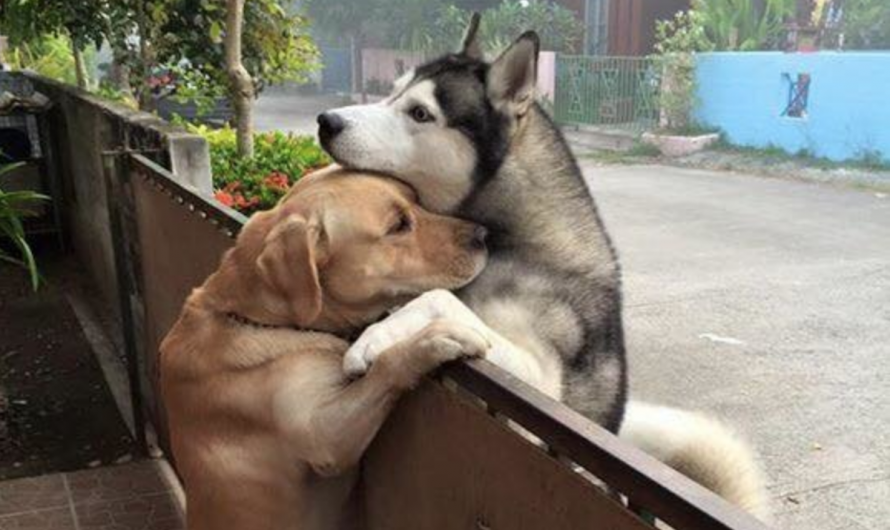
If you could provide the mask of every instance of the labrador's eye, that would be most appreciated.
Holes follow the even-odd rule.
[[[434,117],[427,108],[421,105],[414,105],[409,111],[410,116],[418,123],[425,123],[429,122],[434,121]]]
[[[412,219],[406,214],[401,214],[395,224],[391,226],[388,232],[388,235],[392,235],[405,234],[411,231],[413,227]]]

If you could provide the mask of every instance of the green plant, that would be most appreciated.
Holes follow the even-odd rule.
[[[853,162],[856,167],[860,167],[864,169],[876,171],[885,171],[890,169],[890,158],[884,156],[884,155],[881,151],[870,149],[862,149],[857,155]]]
[[[796,0],[693,0],[692,7],[696,13],[707,37],[714,45],[716,50],[729,50],[750,51],[776,48],[780,44],[785,22],[795,14]]]
[[[35,258],[27,241],[22,219],[33,214],[32,206],[35,202],[49,199],[45,196],[31,191],[19,191],[7,192],[0,189],[0,235],[10,240],[17,250],[19,256],[17,257],[0,248],[0,260],[23,267],[28,271],[33,290],[38,290],[40,278]],[[2,177],[23,164],[8,164],[0,168],[0,177]]]
[[[672,132],[681,132],[691,127],[691,115],[696,103],[695,52],[713,50],[713,45],[706,35],[702,21],[702,15],[695,11],[677,12],[672,19],[660,21],[656,24],[655,62],[659,67],[662,75],[661,88],[658,98],[661,114],[661,127]]]
[[[561,52],[573,52],[583,35],[583,25],[572,11],[555,3],[539,0],[532,0],[525,2],[518,0],[505,0],[496,7],[483,12],[480,31],[481,42],[486,50],[497,51],[506,48],[522,31],[535,30],[540,36],[542,49]],[[455,46],[466,27],[470,15],[466,12],[458,37],[442,43],[450,49]]]
[[[845,39],[845,46],[850,49],[890,49],[890,4],[885,0],[846,0],[843,9],[843,18],[841,26]]]
[[[147,79],[158,70],[171,73],[176,84],[175,97],[181,100],[197,101],[200,107],[226,93],[229,82],[224,56],[226,35],[225,20],[227,9],[225,0],[151,0],[146,19],[139,30],[150,43],[150,50],[141,54],[129,49],[128,57],[137,63],[134,73]],[[288,12],[282,0],[252,0],[245,3],[242,38],[243,46],[243,63],[259,93],[266,85],[289,81],[304,82],[308,75],[318,67],[318,51],[309,33],[308,20],[305,16]],[[131,40],[125,38],[122,46],[132,47]],[[128,14],[135,18],[138,12]]]
[[[384,42],[388,46],[437,53],[456,51],[471,16],[471,11],[442,0],[389,0],[374,10],[371,18],[377,22],[372,23],[376,33],[391,36]],[[542,49],[563,52],[571,52],[583,37],[583,25],[572,11],[553,2],[542,0],[505,0],[494,7],[484,10],[480,30],[480,38],[485,50],[495,52],[504,48],[525,30],[536,30],[541,38]]]
[[[206,138],[209,143],[215,196],[222,203],[246,214],[271,207],[284,195],[288,188],[308,172],[331,163],[329,158],[312,137],[276,132],[259,133],[255,135],[255,155],[247,158],[238,155],[235,132],[232,128],[212,129],[205,126],[188,124],[187,129]]]
[[[878,171],[883,172],[890,171],[890,159],[885,158],[881,152],[868,149],[861,150],[854,158],[842,161],[836,161],[815,154],[811,149],[802,148],[793,153],[780,146],[770,143],[763,147],[752,147],[733,144],[722,137],[714,148],[722,151],[744,155],[774,164],[793,162],[801,164],[806,167],[816,168],[825,170],[848,169],[858,169],[866,171]]]
[[[67,37],[74,63],[73,74],[77,86],[83,89],[90,89],[90,81],[88,61],[85,52],[90,46],[101,47],[106,34],[106,29],[112,22],[107,12],[110,2],[106,0],[79,0],[75,2],[68,0],[7,0],[0,4],[0,32],[9,36],[13,45],[30,42],[51,35]]]
[[[661,151],[657,146],[650,144],[636,141],[633,146],[624,153],[628,157],[653,158],[657,158],[661,156]]]
[[[102,83],[93,93],[105,99],[117,102],[134,109],[138,107],[138,105],[132,95],[126,92],[112,86],[107,83]]]
[[[53,36],[64,36],[70,44],[69,57],[88,49],[90,43],[100,46],[106,42],[111,46],[116,66],[127,66],[129,82],[122,85],[134,87],[139,104],[151,111],[154,101],[152,91],[157,88],[148,82],[157,70],[176,67],[187,78],[183,93],[217,92],[228,84],[224,53],[226,2],[221,0],[7,0],[0,3],[0,32],[9,36],[12,47]],[[318,65],[318,52],[309,33],[307,18],[299,13],[289,12],[285,7],[292,4],[283,0],[251,0],[245,4],[243,40],[244,46],[244,64],[260,90],[266,85],[286,81],[303,81]],[[65,67],[66,81],[76,80],[77,67]],[[184,74],[185,70],[199,72],[189,77]]]
[[[31,70],[45,77],[71,84],[76,84],[75,62],[69,39],[62,35],[47,35],[30,41],[12,45],[7,55],[7,60],[12,70]],[[87,48],[85,55],[88,62],[92,62],[95,55],[93,48]]]

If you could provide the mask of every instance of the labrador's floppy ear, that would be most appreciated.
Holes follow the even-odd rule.
[[[264,241],[262,251],[256,261],[260,277],[268,286],[281,292],[292,304],[295,323],[300,326],[309,324],[316,319],[321,311],[322,297],[316,259],[316,249],[319,238],[319,227],[310,225],[307,220],[298,215],[290,215],[269,232]]]
[[[522,35],[515,41],[492,63],[488,73],[487,85],[489,94],[496,108],[503,110],[515,116],[522,116],[529,110],[535,99],[535,92],[537,81],[538,56],[540,45],[540,40],[537,34],[531,30]]]
[[[479,41],[479,30],[481,18],[481,14],[477,11],[472,14],[462,42],[462,46],[461,53],[475,59],[481,59],[483,55]]]

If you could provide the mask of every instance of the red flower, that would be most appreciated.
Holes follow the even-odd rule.
[[[237,209],[242,210],[250,208],[259,204],[260,200],[258,197],[253,197],[249,199],[245,198],[243,194],[237,193],[233,195],[234,207]]]
[[[232,207],[235,201],[231,193],[221,190],[217,190],[215,193],[215,197],[217,201],[227,206]]]
[[[288,176],[279,172],[273,172],[263,180],[263,184],[267,187],[271,189],[283,192],[287,191],[290,185]]]

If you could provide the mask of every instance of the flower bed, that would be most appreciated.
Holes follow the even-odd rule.
[[[307,173],[332,162],[312,137],[278,132],[258,133],[255,137],[255,155],[251,158],[241,157],[237,151],[235,131],[229,127],[214,130],[204,126],[189,125],[189,130],[205,137],[209,142],[215,195],[218,201],[246,215],[272,207],[294,183]]]

